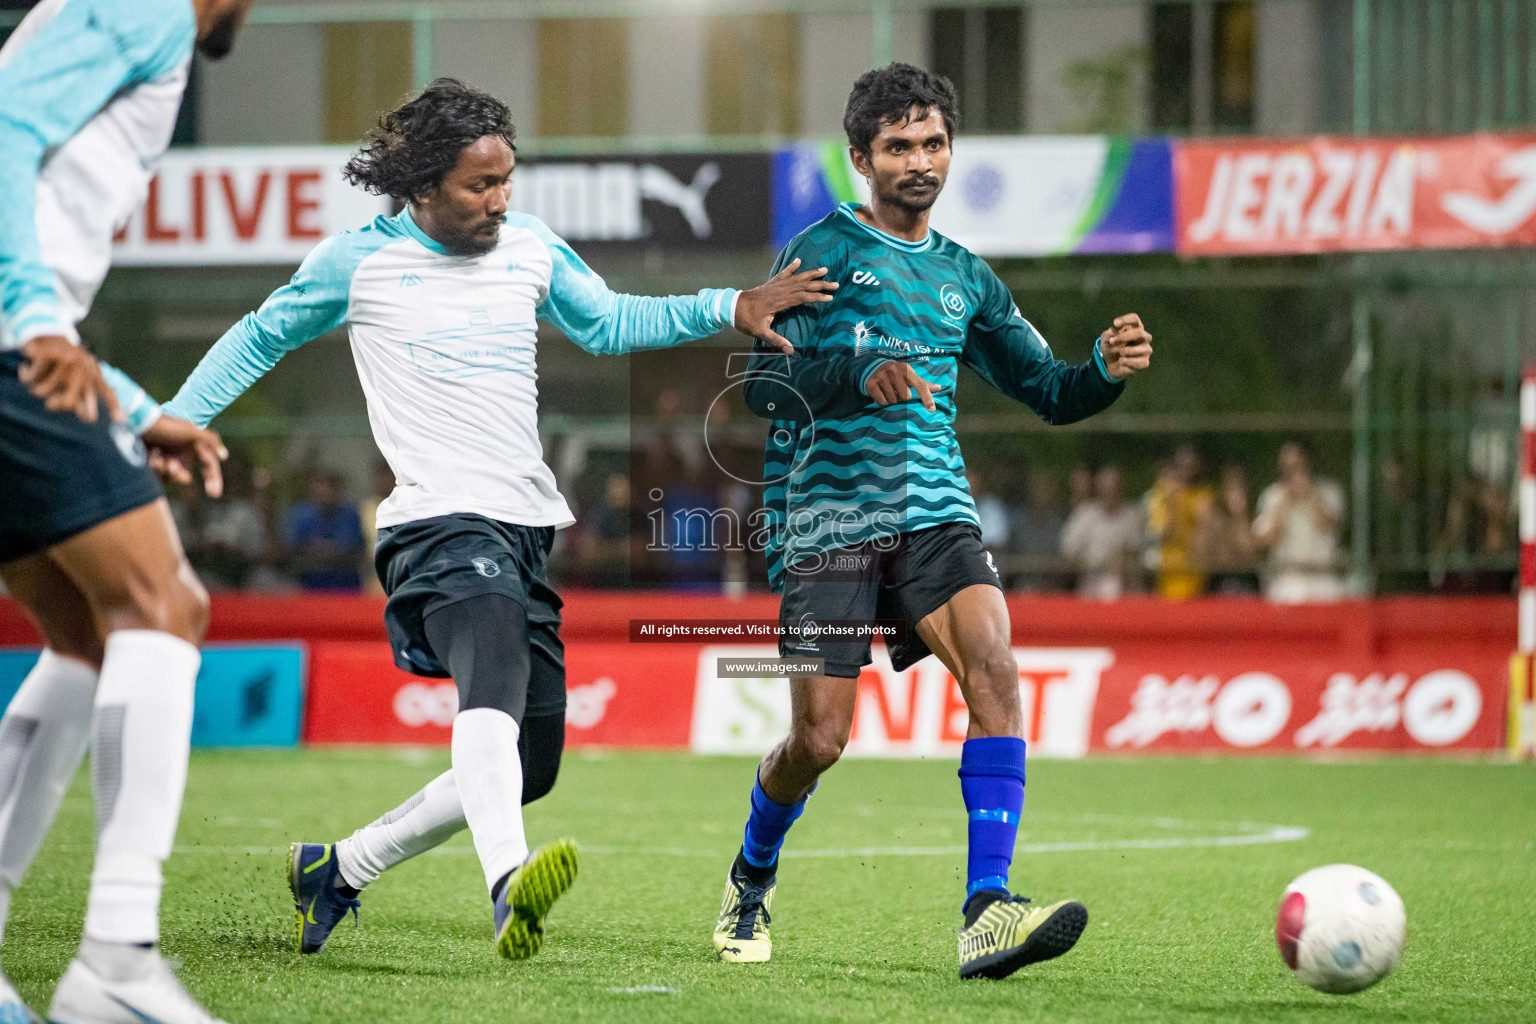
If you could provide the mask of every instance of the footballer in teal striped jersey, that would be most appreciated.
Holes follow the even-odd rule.
[[[954,427],[958,370],[962,364],[1054,425],[1075,422],[1109,407],[1123,391],[1125,378],[1149,365],[1152,339],[1135,313],[1117,317],[1080,366],[1058,360],[987,263],[927,224],[948,172],[957,118],[956,96],[949,81],[910,65],[896,64],[862,75],[849,97],[844,120],[854,168],[870,182],[870,202],[844,205],[794,238],[778,261],[823,268],[840,286],[832,301],[789,310],[774,326],[795,348],[787,358],[759,344],[749,367],[744,397],[755,414],[773,420],[765,460],[769,579],[781,593],[781,655],[822,660],[822,676],[792,679],[792,732],[760,764],[741,850],[731,868],[714,938],[719,960],[756,963],[771,958],[768,918],[780,846],[821,774],[837,760],[850,735],[861,668],[870,662],[870,637],[829,630],[825,624],[902,620],[907,634],[888,646],[897,671],[935,652],[958,679],[971,715],[960,763],[961,791],[970,819],[968,881],[959,946],[960,977],[999,977],[1070,950],[1087,923],[1087,909],[1070,899],[1039,906],[1008,891],[1008,873],[1023,804],[1025,752],[1018,674],[1000,579],[985,550]]]

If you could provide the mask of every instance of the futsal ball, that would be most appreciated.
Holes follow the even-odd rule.
[[[1376,874],[1354,865],[1336,864],[1312,869],[1299,876],[1284,891],[1276,922],[1276,936],[1281,956],[1297,980],[1323,993],[1342,994],[1364,990],[1388,974],[1398,962],[1405,936],[1405,914],[1402,900],[1393,888]]]

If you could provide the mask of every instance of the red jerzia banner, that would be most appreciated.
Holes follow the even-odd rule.
[[[1173,147],[1178,253],[1185,256],[1287,254],[1339,251],[1492,247],[1536,244],[1536,135],[1481,135],[1446,138],[1316,138],[1303,140],[1181,141]]]

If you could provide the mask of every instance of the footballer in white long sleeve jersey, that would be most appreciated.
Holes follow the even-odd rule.
[[[208,600],[188,567],[153,469],[157,463],[183,481],[193,460],[203,462],[206,489],[216,496],[222,447],[216,434],[163,414],[147,394],[80,347],[77,329],[108,269],[113,232],[143,200],[154,165],[171,138],[195,45],[211,57],[227,53],[251,0],[41,0],[0,49],[0,483],[0,577],[35,620],[47,646],[0,721],[0,921],[39,848],[89,742],[98,830],[81,952],[56,987],[48,1018],[63,1024],[206,1024],[213,1018],[185,992],[158,954],[161,865],[171,851],[187,770],[194,686]],[[9,984],[0,979],[0,1022],[35,1020]]]
[[[418,674],[453,678],[461,695],[452,735],[452,769],[394,811],[337,844],[293,843],[288,864],[302,953],[319,952],[332,930],[381,872],[469,826],[485,876],[498,951],[512,960],[530,957],[542,946],[544,917],[577,875],[578,859],[574,843],[559,839],[530,854],[520,807],[553,787],[563,743],[565,684],[558,598],[544,571],[554,532],[574,520],[542,456],[537,427],[537,322],[545,320],[591,354],[614,354],[676,345],[732,326],[787,347],[769,326],[776,311],[831,297],[824,270],[785,271],[753,290],[706,289],[693,296],[650,297],[616,294],[538,219],[506,209],[515,158],[510,114],[500,100],[442,78],[385,118],[344,172],[353,183],[406,202],[402,213],[329,238],[316,247],[291,280],[217,342],[166,409],[204,425],[291,350],[339,326],[347,327],[376,442],[396,475],[397,488],[378,508],[376,566],[388,597],[386,622],[397,665]]]

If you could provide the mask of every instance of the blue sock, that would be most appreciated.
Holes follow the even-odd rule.
[[[963,798],[968,812],[968,873],[967,900],[981,889],[1006,890],[1015,841],[1024,802],[1026,744],[1022,739],[1011,737],[980,737],[966,740],[963,745],[959,773]]]
[[[805,799],[788,806],[773,801],[764,791],[759,781],[755,781],[751,794],[751,811],[745,829],[742,849],[744,858],[754,867],[767,868],[776,862],[779,850],[790,827],[804,811]]]

